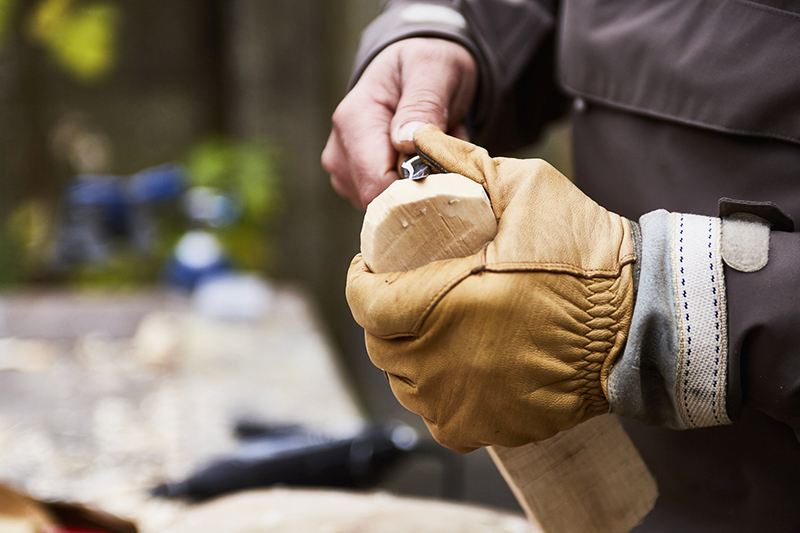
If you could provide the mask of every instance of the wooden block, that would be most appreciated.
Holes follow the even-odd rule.
[[[530,520],[549,533],[621,533],[629,530],[641,521],[652,508],[657,497],[656,483],[637,451],[614,416],[602,415],[544,441],[516,448],[489,448],[490,454]],[[394,183],[368,206],[361,237],[362,251],[368,266],[375,272],[407,271],[435,260],[466,256],[477,251],[496,235],[496,222],[483,188],[465,177],[455,174],[430,176],[422,181],[401,180]]]
[[[624,533],[640,523],[652,508],[658,495],[656,483],[640,456],[614,415],[606,414],[589,420],[568,431],[562,432],[545,441],[516,448],[491,447],[489,453],[530,520],[547,532]]]
[[[478,251],[496,235],[497,225],[489,200],[482,186],[463,176],[456,174],[436,174],[420,181],[400,180],[394,182],[368,206],[361,234],[361,250],[367,265],[375,273],[412,270],[436,260],[467,256]]]

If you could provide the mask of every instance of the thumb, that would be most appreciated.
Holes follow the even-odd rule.
[[[401,153],[414,153],[414,133],[418,128],[427,124],[433,124],[445,132],[448,128],[449,102],[451,98],[447,86],[438,85],[423,73],[409,76],[406,80],[391,123],[392,141],[395,149]]]
[[[391,124],[391,135],[394,148],[401,153],[414,153],[413,136],[415,129],[425,124],[433,124],[446,133],[456,128],[467,113],[473,101],[477,85],[477,65],[469,51],[458,43],[436,38],[414,38],[405,40],[398,49],[397,82],[400,89]]]
[[[413,139],[415,131],[429,123],[430,122],[417,121],[411,120],[413,121],[406,122],[400,126],[392,130],[392,143],[395,149],[400,153],[409,154],[413,154],[415,150]]]

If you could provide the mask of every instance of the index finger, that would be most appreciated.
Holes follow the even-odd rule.
[[[346,182],[348,187],[352,189],[362,208],[370,202],[398,177],[395,168],[397,153],[391,143],[389,127],[393,111],[387,104],[376,99],[369,87],[357,86],[341,103],[334,114],[332,135],[337,141],[340,153],[333,165],[339,180]]]

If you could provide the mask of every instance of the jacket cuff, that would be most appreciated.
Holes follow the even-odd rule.
[[[640,220],[642,248],[636,252],[639,259],[639,279],[636,302],[626,348],[612,370],[608,382],[610,411],[645,424],[681,429],[730,424],[726,403],[728,349],[726,297],[721,246],[721,219],[659,210],[645,215]]]
[[[348,89],[352,88],[358,80],[367,66],[378,53],[391,44],[400,40],[413,37],[440,37],[458,42],[473,51],[474,47],[468,34],[466,20],[455,6],[455,2],[431,0],[425,3],[398,0],[387,2],[381,15],[371,22],[362,33],[357,52],[353,71],[349,82]]]
[[[555,19],[549,9],[538,2],[521,2],[514,0],[391,0],[385,4],[384,12],[367,27],[362,35],[348,89],[354,86],[372,59],[381,51],[394,42],[413,37],[434,37],[450,40],[463,45],[474,57],[479,67],[479,85],[475,101],[466,124],[473,136],[487,129],[494,131],[498,128],[498,111],[526,70],[535,53],[554,31]],[[546,100],[547,105],[561,106]],[[499,124],[509,130],[508,124]]]
[[[488,64],[483,54],[476,44],[464,15],[458,7],[461,2],[429,0],[425,2],[401,1],[388,2],[385,11],[369,25],[363,32],[357,53],[354,67],[348,86],[348,91],[355,85],[370,62],[386,47],[401,40],[416,37],[433,37],[449,40],[462,45],[476,58],[480,74],[477,109],[486,109],[491,99],[493,85]]]

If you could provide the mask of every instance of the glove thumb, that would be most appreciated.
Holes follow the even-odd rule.
[[[488,181],[495,179],[497,172],[495,162],[484,148],[475,145],[448,135],[444,133],[434,125],[427,125],[416,129],[414,137],[415,148],[425,159],[429,163],[440,171],[460,174],[486,187]]]
[[[416,150],[428,163],[439,171],[459,174],[468,178],[483,186],[489,197],[496,218],[501,218],[513,194],[514,180],[498,180],[498,172],[497,161],[491,157],[485,149],[465,141],[447,135],[433,125],[427,125],[416,130],[414,138]]]

